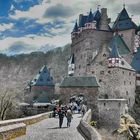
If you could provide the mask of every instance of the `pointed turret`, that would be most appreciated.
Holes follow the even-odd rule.
[[[46,65],[44,65],[39,72],[31,82],[31,86],[54,86],[53,78],[51,76],[49,70],[48,70]]]
[[[74,75],[75,63],[74,54],[72,54],[72,55],[68,61],[68,74],[69,76],[73,76]]]
[[[96,29],[96,21],[94,19],[92,11],[90,10],[89,14],[87,18],[87,20],[85,24],[85,29]]]
[[[120,55],[118,51],[117,45],[118,45],[116,38],[114,39],[114,43],[111,49],[111,51],[108,61],[109,59],[109,65],[107,66],[111,67],[115,67],[119,66],[121,56]]]
[[[71,37],[74,38],[78,33],[78,27],[77,20],[75,24],[75,25],[71,34]]]
[[[73,32],[78,32],[78,28],[77,19],[74,27]]]
[[[100,4],[99,6],[98,4],[97,10],[93,13],[94,20],[98,23],[96,23],[96,27],[99,28],[100,21],[101,17],[101,13],[99,9]]]
[[[88,16],[87,21],[89,23],[93,22],[94,18],[93,19],[93,15],[91,10],[91,8]]]
[[[119,14],[113,26],[113,29],[114,31],[119,30],[117,31],[130,29],[135,29],[138,27],[136,25],[129,16],[127,10],[126,11],[125,6],[123,9]]]

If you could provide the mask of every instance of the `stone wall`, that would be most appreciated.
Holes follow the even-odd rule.
[[[81,120],[80,123],[77,128],[78,130],[83,136],[86,140],[102,140],[102,137],[101,136],[95,128],[89,125],[89,124],[91,120],[91,116],[92,112],[91,114],[91,109],[89,109]]]
[[[40,121],[48,118],[52,116],[52,112],[47,112],[49,113],[45,113],[29,117],[24,118],[16,119],[1,121],[0,122],[0,140],[10,140],[19,136],[27,134],[26,133],[26,126],[29,125],[36,123]]]
[[[0,127],[10,125],[19,123],[23,123],[27,125],[30,125],[38,122],[45,119],[50,118],[48,117],[52,116],[52,112],[47,112],[49,113],[44,113],[37,115],[29,117],[22,118],[16,119],[7,120],[3,121],[0,121]]]
[[[120,126],[120,122],[121,114],[124,114],[125,112],[126,100],[124,99],[99,99],[98,101],[99,117],[99,124],[100,128],[104,128],[108,130],[113,132],[113,131],[117,130]]]
[[[113,33],[112,32],[104,31],[95,30],[89,29],[91,30],[85,30],[73,39],[72,42],[71,49],[72,47],[72,53],[74,53],[75,59],[75,75],[78,76],[82,75],[82,76],[87,74],[87,66],[97,53],[101,47],[102,47],[104,43],[106,43],[110,41],[113,35]]]
[[[25,135],[26,133],[26,125],[23,123],[17,123],[19,124],[15,124],[6,126],[0,127],[0,140],[10,140],[22,135]]]
[[[131,108],[134,104],[135,100],[136,79],[136,76],[135,71],[134,71],[127,69],[117,67],[115,68],[109,68],[108,65],[108,59],[109,53],[106,45],[104,45],[102,49],[98,55],[96,56],[95,60],[92,64],[88,69],[88,75],[91,76],[96,76],[97,80],[98,81],[100,85],[99,92],[100,94],[100,98],[124,98],[128,100],[128,104]]]

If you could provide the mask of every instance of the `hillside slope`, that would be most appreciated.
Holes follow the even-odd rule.
[[[3,83],[7,83],[7,86],[12,86],[12,88],[18,88],[22,90],[26,87],[27,83],[38,73],[41,67],[45,64],[46,64],[48,68],[50,68],[51,73],[54,78],[55,83],[59,83],[67,73],[67,61],[70,56],[70,45],[66,45],[66,46],[61,48],[57,48],[46,53],[39,52],[35,52],[30,54],[25,54],[14,56],[8,56],[1,54],[0,55],[0,81]],[[2,88],[0,85],[0,89]]]

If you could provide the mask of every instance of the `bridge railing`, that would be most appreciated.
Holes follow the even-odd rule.
[[[52,116],[52,112],[46,112],[48,113],[44,113],[28,117],[16,119],[7,120],[3,121],[0,121],[0,140],[9,140],[15,138],[19,136],[27,134],[26,133],[26,129],[27,125],[30,125],[41,121],[42,120],[46,119]]]
[[[91,109],[89,109],[85,114],[81,120],[80,123],[77,128],[78,130],[81,134],[86,140],[102,140],[102,137],[101,136],[95,128],[89,124],[91,120],[92,112],[91,114]]]

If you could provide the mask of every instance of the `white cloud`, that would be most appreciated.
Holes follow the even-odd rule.
[[[14,27],[13,23],[8,23],[10,24],[0,24],[0,31],[4,31],[10,29],[12,29]]]
[[[40,36],[34,35],[28,35],[24,37],[16,38],[9,37],[4,39],[0,41],[0,49],[3,50],[7,48],[13,44],[14,43],[18,41],[24,42],[24,43],[34,47],[38,49],[39,48],[47,44],[49,44],[51,46],[55,46],[57,47],[65,45],[68,43],[72,42],[71,41],[70,33],[74,25],[73,26],[73,21],[75,21],[81,13],[86,14],[90,9],[91,8],[95,11],[97,7],[98,4],[101,4],[101,7],[107,7],[108,9],[108,15],[113,18],[113,20],[117,17],[117,13],[120,12],[123,7],[123,3],[125,2],[127,8],[127,4],[138,3],[139,3],[139,0],[131,1],[133,0],[104,0],[99,2],[101,3],[97,3],[97,0],[72,0],[68,2],[67,0],[53,0],[49,3],[48,4],[48,0],[43,0],[43,3],[39,5],[36,5],[32,7],[27,11],[25,11],[15,10],[15,14],[9,16],[13,19],[20,20],[20,18],[23,18],[36,19],[38,23],[45,24],[49,22],[51,22],[53,23],[56,19],[44,17],[44,13],[47,11],[45,10],[51,6],[53,6],[59,4],[63,4],[63,5],[72,7],[75,12],[76,12],[74,15],[67,18],[57,18],[57,20],[62,21],[66,24],[62,25],[64,26],[61,30],[60,28],[56,29],[47,29],[52,33],[57,35],[53,36],[48,36],[47,32],[45,37],[45,33]],[[0,25],[0,31],[11,28],[14,26],[12,24],[10,24],[5,25]],[[138,15],[133,17],[134,21],[139,22],[140,15]],[[14,7],[11,8],[14,9]]]
[[[29,35],[31,36],[22,37],[18,38],[8,37],[0,41],[0,47],[1,45],[0,50],[2,51],[9,48],[11,46],[18,41],[23,42],[23,43],[28,45],[32,47],[34,49],[32,50],[38,49],[47,44],[50,44],[48,45],[58,47],[66,45],[68,43],[70,43],[70,35],[65,35],[59,36],[49,37],[41,36]]]

